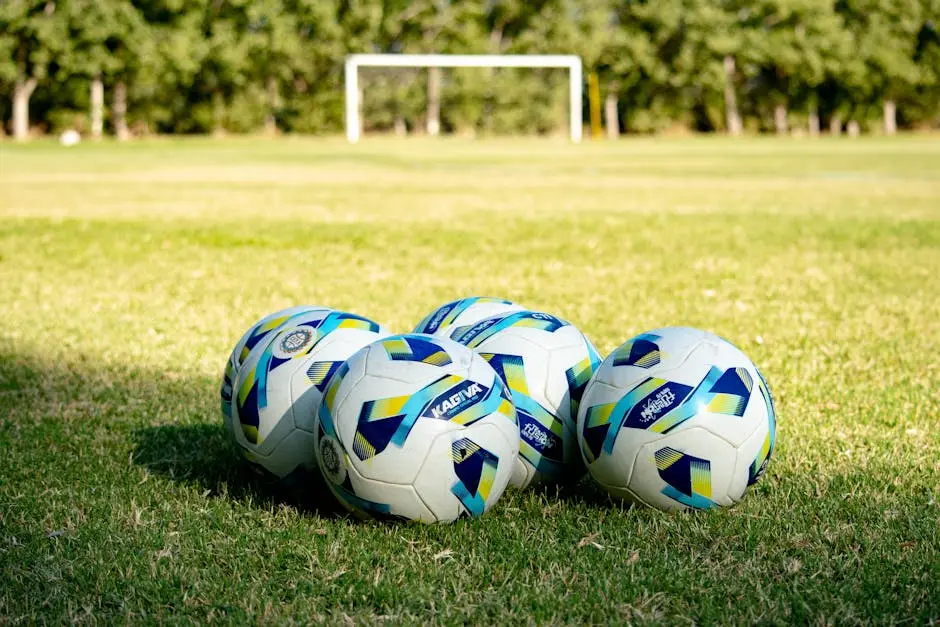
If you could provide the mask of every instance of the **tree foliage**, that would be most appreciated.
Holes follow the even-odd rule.
[[[126,88],[128,117],[135,130],[154,132],[267,131],[337,132],[343,121],[342,60],[350,52],[573,53],[583,57],[586,72],[597,72],[604,92],[615,96],[620,118],[628,132],[652,132],[676,126],[700,130],[723,130],[729,88],[734,95],[749,129],[770,129],[781,109],[791,114],[794,126],[802,125],[808,115],[855,121],[876,128],[886,102],[896,106],[901,127],[937,126],[940,116],[940,0],[450,0],[3,0],[0,6],[0,117],[10,121],[14,93],[30,95],[29,116],[33,125],[50,130],[73,125],[87,115],[89,81],[98,78],[107,89]],[[566,124],[566,78],[560,70],[443,70],[440,91],[442,129],[468,133],[561,132]],[[364,123],[369,130],[423,129],[427,113],[428,73],[417,69],[364,70]]]

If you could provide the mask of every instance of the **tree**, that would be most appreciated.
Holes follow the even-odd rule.
[[[929,4],[918,0],[839,0],[836,6],[854,37],[856,57],[864,64],[864,70],[848,78],[846,87],[855,99],[856,108],[866,117],[871,115],[872,108],[881,105],[883,112],[883,125],[886,133],[893,134],[897,129],[896,101],[915,90],[925,69],[919,66],[915,58],[919,34],[925,23],[924,7]]]
[[[806,118],[812,134],[827,117],[833,130],[881,119],[886,132],[921,124],[940,125],[940,0],[482,0],[0,0],[0,98],[0,116],[14,118],[13,131],[19,139],[27,135],[30,117],[46,126],[90,100],[93,135],[108,124],[103,95],[110,93],[110,119],[118,137],[128,136],[128,119],[159,132],[251,131],[257,129],[312,132],[340,130],[343,121],[342,58],[350,52],[576,53],[582,57],[590,84],[592,121],[599,122],[602,102],[609,136],[617,136],[621,123],[632,131],[651,132],[675,126],[740,133],[745,125],[782,131]],[[465,69],[424,71],[404,68],[364,72],[366,121],[378,129],[425,127],[428,132],[551,132],[561,127],[567,105],[565,75],[559,71],[535,69]]]
[[[643,132],[657,131],[677,122],[688,125],[693,123],[688,114],[696,95],[697,86],[693,68],[706,72],[710,69],[700,63],[703,59],[700,41],[695,38],[696,31],[693,27],[696,8],[691,0],[664,0],[655,2],[619,3],[614,20],[618,26],[613,46],[611,73],[619,78],[622,99],[628,102],[625,118],[628,129]],[[719,76],[708,83],[720,81]]]
[[[761,103],[766,103],[772,107],[774,126],[778,135],[789,132],[788,113],[791,103],[799,102],[808,105],[811,131],[814,135],[819,133],[818,103],[820,87],[827,77],[839,74],[852,53],[853,46],[840,16],[835,12],[832,0],[759,0],[750,2],[744,24],[745,54],[759,69],[751,94]]]
[[[208,51],[194,83],[198,99],[208,98],[210,115],[208,126],[216,135],[225,130],[225,114],[231,99],[245,88],[250,70],[249,44],[247,33],[243,27],[247,20],[245,12],[250,2],[246,0],[212,2],[206,7],[203,24]]]
[[[909,94],[904,103],[911,120],[935,125],[940,123],[940,0],[923,0],[923,10],[924,22],[918,34],[914,60],[919,69],[919,81],[914,91]]]
[[[36,87],[51,74],[55,72],[60,61],[69,44],[68,31],[68,3],[63,1],[59,3],[51,0],[8,0],[0,4],[0,49],[9,53],[0,56],[0,79],[10,80],[14,83],[13,94],[13,135],[19,142],[27,138],[29,126],[29,101]]]
[[[614,68],[624,69],[618,54],[619,31],[615,9],[620,3],[609,0],[556,0],[544,4],[527,29],[519,38],[520,44],[527,52],[551,53],[560,51],[580,55],[590,84],[598,86],[598,95],[594,96],[594,89],[589,90],[590,108],[593,128],[599,131],[599,85],[602,81],[606,86],[606,118],[609,137],[619,135],[618,95],[619,81]]]
[[[264,128],[268,134],[274,134],[277,130],[283,107],[282,93],[300,77],[309,73],[308,69],[318,48],[323,49],[332,44],[323,36],[328,34],[323,25],[329,21],[335,8],[328,2],[318,2],[282,0],[261,0],[248,4],[245,11],[245,44],[249,65],[248,72],[252,81],[261,85],[265,96]]]
[[[120,139],[125,139],[128,134],[126,123],[126,81],[131,80],[139,67],[141,58],[152,51],[152,40],[148,26],[139,12],[128,0],[72,0],[70,7],[70,28],[72,44],[66,57],[66,70],[72,76],[83,76],[91,81],[91,130],[93,136],[100,137],[103,129],[104,105],[104,85],[106,81],[114,85],[114,100],[113,115],[115,131]]]
[[[134,0],[134,4],[147,25],[148,47],[136,57],[136,65],[130,67],[130,76],[116,78],[115,87],[115,108],[119,108],[118,98],[122,85],[127,102],[135,102],[136,118],[150,128],[163,132],[179,132],[192,130],[196,127],[193,114],[197,91],[194,87],[196,77],[208,53],[209,46],[204,34],[204,23],[206,8],[204,0]]]

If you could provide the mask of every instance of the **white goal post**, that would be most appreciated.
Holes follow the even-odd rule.
[[[446,54],[352,54],[347,57],[345,63],[345,111],[347,139],[353,144],[360,138],[360,96],[358,82],[358,67],[469,67],[562,68],[569,69],[569,99],[570,138],[574,143],[582,140],[582,63],[580,57],[573,55],[498,55],[480,54],[468,55]]]

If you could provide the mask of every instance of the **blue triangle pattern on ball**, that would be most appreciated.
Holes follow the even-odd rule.
[[[719,393],[733,395],[746,398],[750,395],[753,385],[753,381],[747,370],[743,368],[728,368],[721,376],[710,388],[709,392],[713,394]]]

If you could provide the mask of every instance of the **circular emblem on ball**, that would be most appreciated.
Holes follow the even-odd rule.
[[[337,441],[329,436],[324,436],[320,441],[319,451],[321,468],[328,479],[335,484],[341,484],[345,478],[345,474],[340,450]]]
[[[288,355],[295,354],[307,346],[313,336],[313,332],[305,328],[299,328],[288,333],[280,340],[280,348],[282,352]]]

